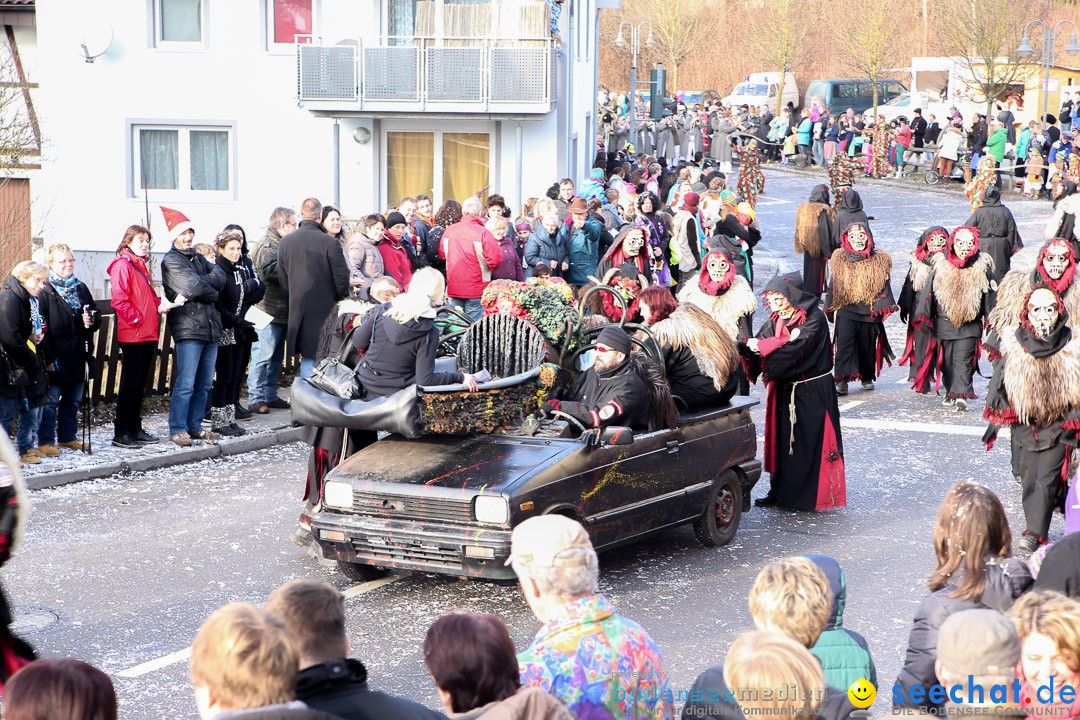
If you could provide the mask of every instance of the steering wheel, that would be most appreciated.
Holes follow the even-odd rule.
[[[554,417],[563,418],[580,429],[583,434],[588,432],[588,430],[582,423],[572,416],[560,410],[552,410],[550,414]]]

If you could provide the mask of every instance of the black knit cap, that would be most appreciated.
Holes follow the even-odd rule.
[[[632,344],[629,335],[623,330],[616,326],[607,326],[599,334],[596,340],[596,344],[602,344],[610,348],[614,351],[629,355],[631,351]]]

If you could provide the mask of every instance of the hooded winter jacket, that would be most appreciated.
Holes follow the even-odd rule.
[[[990,255],[994,263],[993,280],[999,284],[1011,267],[1011,257],[1024,247],[1011,211],[1001,203],[1001,194],[998,188],[992,185],[984,189],[982,197],[982,204],[971,216],[965,224],[978,229],[980,250]]]
[[[926,596],[920,603],[909,638],[904,664],[894,684],[903,686],[905,702],[893,707],[926,708],[940,708],[940,704],[936,704],[927,699],[920,705],[910,701],[911,688],[920,684],[928,691],[937,681],[934,665],[937,653],[938,633],[945,620],[954,613],[970,609],[993,609],[1005,613],[1017,598],[1031,587],[1033,582],[1030,572],[1023,562],[1015,558],[993,558],[986,560],[986,586],[978,602],[950,596],[959,585],[964,573],[963,568],[954,572],[944,587]]]
[[[458,384],[465,380],[461,372],[435,372],[433,368],[441,334],[431,318],[421,317],[403,324],[385,315],[390,304],[384,304],[370,313],[354,334],[354,342],[358,349],[365,351],[364,358],[356,371],[368,399],[389,395],[414,384],[425,386]]]
[[[542,262],[550,267],[550,263],[553,259],[556,264],[551,273],[554,277],[561,277],[563,273],[562,268],[562,263],[567,261],[567,247],[560,241],[558,229],[554,235],[549,234],[541,224],[534,229],[524,247],[525,277],[532,277],[536,265]]]
[[[832,610],[828,624],[810,651],[818,658],[824,671],[826,684],[838,688],[848,688],[861,678],[867,680],[876,687],[877,683],[876,669],[867,642],[863,636],[843,627],[843,615],[846,603],[846,577],[840,564],[830,556],[812,554],[805,556],[821,569],[827,577],[833,596]]]
[[[302,669],[298,677],[296,697],[313,709],[332,714],[345,720],[381,720],[388,717],[397,720],[445,720],[445,716],[414,702],[370,689],[367,684],[367,670],[358,659],[339,659]]]

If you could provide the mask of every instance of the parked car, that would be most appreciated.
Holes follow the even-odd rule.
[[[819,98],[832,114],[844,113],[849,107],[859,114],[873,108],[873,85],[869,79],[840,79],[838,80],[819,80],[809,83],[804,98],[804,107],[810,107],[813,98]],[[909,90],[902,82],[894,80],[878,80],[878,107]]]
[[[910,122],[913,118],[915,109],[921,109],[924,118],[931,114],[941,118],[947,115],[948,106],[941,101],[939,93],[924,91],[904,92],[878,107],[878,114],[883,115],[888,123],[902,117]]]
[[[753,73],[747,76],[746,80],[737,84],[731,93],[722,100],[727,107],[733,107],[742,105],[757,106],[766,105],[775,112],[777,107],[778,98],[781,106],[791,102],[793,106],[798,107],[800,100],[796,79],[794,73],[784,73],[783,88],[780,87],[781,80],[779,72],[767,72],[765,73]]]

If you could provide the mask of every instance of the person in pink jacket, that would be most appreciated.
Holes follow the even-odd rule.
[[[158,442],[158,438],[142,429],[141,409],[144,392],[153,364],[159,338],[159,299],[153,285],[150,262],[151,232],[143,226],[131,225],[125,232],[117,251],[117,257],[108,267],[112,294],[111,305],[116,311],[117,334],[122,354],[121,382],[117,398],[113,445],[120,447],[131,448]]]

